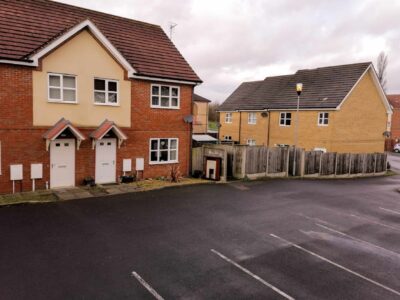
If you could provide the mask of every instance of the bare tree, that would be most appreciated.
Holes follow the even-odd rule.
[[[209,104],[209,110],[208,115],[209,121],[215,122],[219,122],[218,115],[217,111],[220,105],[218,102],[213,102]]]
[[[382,51],[379,55],[377,59],[377,72],[378,78],[383,89],[386,93],[386,85],[387,81],[386,76],[386,70],[388,62],[388,57],[386,53]]]

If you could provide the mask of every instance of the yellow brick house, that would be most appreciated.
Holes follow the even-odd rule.
[[[303,83],[303,89],[301,93],[298,120],[298,146],[307,150],[320,149],[332,152],[350,152],[354,153],[373,152],[384,152],[384,139],[390,130],[390,124],[392,112],[391,108],[379,82],[372,62],[300,70],[291,75],[268,77],[261,81],[247,82],[242,83],[226,100],[219,108],[220,118],[220,129],[219,136],[221,141],[229,141],[240,144],[273,146],[282,145],[293,145],[295,138],[297,106],[296,83]]]

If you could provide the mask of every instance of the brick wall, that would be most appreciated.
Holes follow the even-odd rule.
[[[1,160],[0,193],[10,193],[12,189],[9,170],[10,164],[23,164],[24,170],[24,179],[22,183],[22,191],[29,191],[32,187],[30,176],[30,163],[43,163],[43,180],[36,180],[36,188],[43,189],[46,185],[46,181],[50,183],[50,153],[46,151],[45,142],[42,137],[48,128],[32,126],[32,70],[28,68],[12,66],[0,65],[0,126]],[[145,165],[143,174],[144,178],[163,176],[168,176],[171,164],[159,165],[149,165],[149,138],[179,138],[179,150],[178,157],[181,174],[187,176],[189,167],[191,138],[190,133],[190,125],[183,121],[184,116],[191,114],[192,97],[193,87],[185,85],[180,86],[180,110],[150,108],[150,88],[151,82],[135,80],[131,82],[132,96],[132,124],[131,128],[121,128],[128,138],[117,151],[117,176],[122,175],[122,159],[131,157],[134,171],[136,158],[144,158]],[[95,177],[95,149],[92,149],[92,143],[89,138],[82,142],[79,150],[75,154],[76,184],[80,185],[86,176]],[[96,128],[79,128],[87,137]],[[18,182],[16,188],[18,192],[21,187]]]

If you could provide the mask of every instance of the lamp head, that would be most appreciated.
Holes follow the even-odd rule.
[[[296,91],[299,96],[300,96],[301,93],[303,88],[303,84],[301,83],[297,83],[296,86]]]

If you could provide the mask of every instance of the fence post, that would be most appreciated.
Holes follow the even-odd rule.
[[[374,172],[373,170],[374,176],[376,172],[377,160],[377,155],[375,152],[374,157]]]
[[[319,164],[319,175],[322,175],[322,162],[323,152],[321,152]]]
[[[286,172],[286,177],[289,177],[289,165],[290,151],[290,147],[287,147],[286,150],[287,151],[286,156],[286,163],[285,170],[286,168],[285,174]]]
[[[246,167],[247,151],[247,146],[242,146],[242,164],[241,168],[242,174],[241,178],[244,178],[246,175]]]
[[[351,174],[351,170],[352,156],[353,156],[352,153],[349,153],[350,156],[349,161],[349,177]]]
[[[387,171],[387,153],[384,153],[384,168],[386,174]]]
[[[305,150],[303,149],[301,149],[300,156],[300,177],[304,177],[305,169]]]
[[[269,166],[269,152],[270,150],[268,146],[267,148],[267,152],[266,156],[267,154],[266,165],[265,176],[268,176]]]
[[[334,175],[336,178],[337,172],[337,166],[338,158],[338,154],[336,151],[335,158],[335,162]]]

